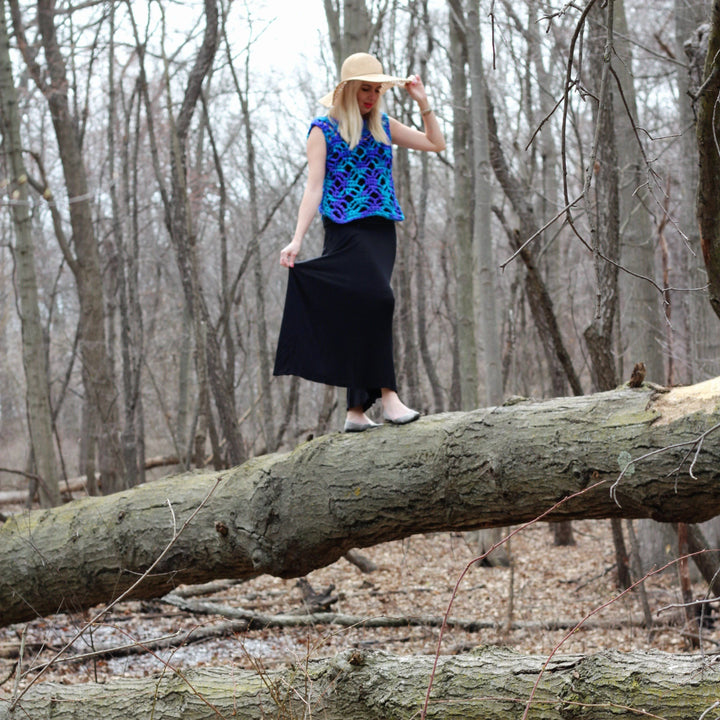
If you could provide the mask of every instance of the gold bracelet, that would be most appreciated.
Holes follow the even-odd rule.
[[[421,116],[425,117],[424,116],[432,112],[434,112],[433,111],[432,107],[429,107],[424,110],[421,111]]]

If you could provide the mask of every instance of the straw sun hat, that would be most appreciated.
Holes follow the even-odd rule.
[[[354,80],[382,84],[381,93],[393,86],[407,83],[410,79],[391,76],[384,74],[382,64],[372,55],[365,53],[355,53],[347,58],[343,63],[341,70],[341,78],[335,89],[320,99],[320,104],[331,108],[337,95],[347,82]]]

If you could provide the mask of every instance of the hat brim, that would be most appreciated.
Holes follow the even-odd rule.
[[[342,81],[335,87],[335,89],[320,99],[320,103],[326,107],[332,107],[336,96],[346,83],[354,80],[381,84],[381,94],[393,86],[406,84],[411,79],[391,76],[383,74],[369,74],[365,75],[355,76]]]

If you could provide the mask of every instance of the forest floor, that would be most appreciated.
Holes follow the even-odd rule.
[[[42,679],[63,682],[107,681],[120,676],[147,676],[161,671],[166,664],[174,668],[234,663],[237,667],[264,668],[333,655],[344,649],[358,647],[383,650],[398,654],[453,654],[491,643],[509,646],[524,654],[591,654],[607,649],[624,650],[655,649],[673,652],[698,652],[690,645],[682,615],[678,573],[675,569],[648,578],[644,584],[655,629],[651,632],[643,623],[643,608],[638,590],[620,596],[615,583],[614,550],[608,521],[574,521],[575,546],[555,547],[551,528],[543,523],[528,527],[511,537],[512,568],[493,568],[472,564],[475,552],[462,533],[422,535],[361,550],[362,555],[377,565],[375,572],[363,573],[345,558],[306,577],[316,592],[333,585],[331,611],[349,616],[407,618],[422,616],[441,620],[448,611],[451,619],[477,622],[480,627],[471,630],[449,627],[439,643],[440,629],[436,626],[415,626],[406,621],[393,628],[342,627],[320,624],[290,628],[269,627],[253,630],[228,630],[226,617],[185,612],[161,600],[118,604],[98,623],[87,629],[42,675]],[[76,636],[78,631],[101,607],[85,613],[53,616],[0,630],[0,698],[25,687],[38,673],[38,669]],[[268,616],[303,611],[303,596],[297,582],[267,576],[231,586],[203,600]],[[80,659],[79,655],[145,642],[178,632],[183,640],[176,647],[129,655],[123,651]],[[702,629],[700,651],[711,655],[720,652],[720,624]],[[15,689],[18,646],[25,636],[20,681]],[[194,634],[215,629],[219,636],[193,643]],[[707,588],[701,581],[693,586],[694,597],[702,598]]]

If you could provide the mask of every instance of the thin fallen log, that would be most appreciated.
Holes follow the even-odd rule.
[[[433,668],[433,656],[405,657],[354,649],[330,659],[311,660],[278,670],[245,670],[231,665],[174,672],[167,666],[160,677],[118,680],[110,683],[63,685],[43,681],[29,689],[14,708],[10,694],[0,695],[0,720],[49,717],[65,720],[178,720],[207,720],[227,717],[236,720],[261,720],[265,718],[317,717],[326,720],[370,719],[387,720],[418,717]],[[707,717],[706,712],[719,706],[720,668],[702,655],[678,656],[655,652],[620,653],[612,651],[590,656],[523,656],[506,648],[486,647],[476,653],[439,658],[427,717],[438,720],[504,720],[521,717],[528,703],[532,720],[570,720],[590,717],[594,720],[615,720],[619,717],[650,717],[672,720]]]
[[[246,629],[284,628],[320,625],[336,625],[342,627],[388,628],[407,627],[442,627],[444,616],[412,615],[378,616],[362,616],[333,612],[294,612],[267,614],[208,600],[182,598],[172,593],[164,596],[163,601],[179,609],[199,615],[209,615],[248,622]],[[570,630],[578,625],[578,619],[556,619],[544,621],[512,621],[511,630],[532,630],[545,631]],[[507,629],[507,623],[490,620],[466,619],[450,617],[445,622],[447,627],[473,633],[485,630]],[[639,614],[622,620],[586,620],[582,625],[583,630],[598,629],[615,629],[629,627],[645,628],[647,624],[643,615]],[[682,621],[681,613],[667,613],[653,623],[653,627],[677,625]]]

